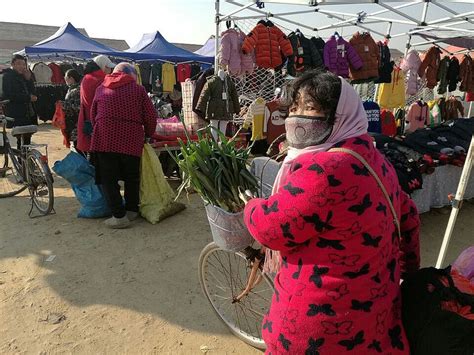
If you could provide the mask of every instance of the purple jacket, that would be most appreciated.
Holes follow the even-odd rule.
[[[242,75],[246,73],[249,74],[253,72],[255,60],[253,51],[251,54],[244,54],[241,49],[244,38],[245,40],[245,35],[242,31],[235,29],[228,29],[222,33],[221,42],[220,64],[227,65],[230,73],[234,75]]]
[[[349,77],[349,62],[353,68],[357,70],[362,68],[363,64],[362,60],[350,43],[340,37],[336,40],[335,36],[332,36],[326,43],[324,50],[324,62],[327,69],[336,74],[345,78]]]

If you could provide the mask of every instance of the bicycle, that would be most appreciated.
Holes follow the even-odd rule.
[[[202,290],[215,312],[233,334],[246,343],[263,351],[266,347],[261,335],[262,320],[268,311],[274,291],[273,279],[263,272],[264,253],[260,247],[249,246],[238,252],[227,251],[218,246],[212,241],[202,250],[199,260],[199,278]]]
[[[31,135],[37,132],[37,126],[33,125],[14,127],[11,131],[11,135],[21,139],[21,149],[11,147],[6,130],[7,122],[14,122],[13,118],[0,115],[0,123],[2,130],[0,136],[0,198],[12,197],[28,189],[31,201],[31,207],[28,215],[33,218],[33,209],[36,208],[42,216],[47,215],[53,212],[54,199],[53,184],[53,178],[48,165],[48,153],[46,144],[37,144],[23,145],[25,135]],[[44,148],[45,154],[41,153],[37,148]]]

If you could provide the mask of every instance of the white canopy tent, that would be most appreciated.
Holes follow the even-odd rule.
[[[331,30],[353,26],[370,32],[386,39],[406,37],[405,55],[412,46],[435,45],[448,39],[462,39],[466,41],[464,47],[466,52],[470,52],[474,47],[474,15],[473,0],[413,0],[409,1],[397,0],[360,0],[356,1],[342,0],[271,0],[267,1],[251,0],[215,0],[215,21],[216,25],[215,42],[215,68],[218,69],[218,43],[220,35],[220,23],[228,21],[238,21],[256,19],[273,19],[299,28],[304,31],[316,34],[322,31]],[[454,225],[459,211],[474,159],[474,137],[473,135],[456,195],[452,201],[452,210],[436,265],[439,269],[443,265],[449,243],[454,229]],[[236,8],[226,14],[221,14],[221,7],[222,3],[233,4]],[[317,16],[324,17],[332,22],[318,27],[313,26],[317,22]],[[470,4],[469,11],[456,11],[456,4]],[[296,11],[287,11],[288,6],[284,7],[286,11],[277,12],[280,5],[293,5]],[[413,36],[419,36],[426,40],[416,43],[411,43]],[[370,5],[371,11],[365,10],[355,10],[362,5]],[[334,10],[338,7],[347,6],[348,12]],[[307,21],[300,21],[294,16],[305,17]],[[276,11],[270,11],[270,6],[274,6]],[[385,31],[381,29],[381,25],[386,25]],[[437,14],[441,13],[448,14],[441,17]]]

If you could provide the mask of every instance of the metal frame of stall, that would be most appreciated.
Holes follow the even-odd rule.
[[[219,67],[218,58],[220,31],[220,23],[231,20],[235,21],[253,19],[266,19],[273,18],[302,28],[317,33],[324,30],[351,26],[355,26],[379,35],[387,39],[404,36],[408,37],[405,48],[405,56],[411,47],[432,44],[436,45],[442,39],[411,44],[412,36],[421,35],[425,32],[440,30],[450,32],[449,36],[443,39],[460,37],[464,34],[470,36],[474,36],[474,29],[456,27],[457,25],[474,24],[474,11],[459,13],[450,8],[446,3],[472,3],[472,0],[413,0],[409,1],[399,0],[360,0],[356,1],[342,0],[271,0],[267,1],[251,0],[223,0],[223,2],[239,7],[225,15],[221,14],[221,0],[215,0],[215,66],[216,74]],[[452,210],[437,261],[436,268],[442,267],[452,235],[457,217],[469,179],[474,159],[474,135],[470,145],[456,194],[452,201]],[[287,17],[301,14],[318,13],[339,21],[332,24],[316,28],[287,18]],[[375,4],[381,7],[381,10],[369,13],[363,11],[356,13],[349,13],[323,9],[331,5],[354,5]],[[297,11],[274,13],[264,10],[266,3],[283,4],[304,7],[304,9]],[[450,16],[427,21],[428,12],[432,6],[450,13]],[[416,5],[423,5],[421,18],[417,19],[399,10]],[[414,27],[408,31],[404,31],[391,35],[393,24],[409,25]],[[386,33],[374,30],[365,25],[387,23]],[[235,16],[246,10],[259,14],[252,16]],[[403,19],[378,16],[386,13],[398,14]],[[391,3],[402,3],[397,5]],[[466,52],[473,50],[469,48]]]

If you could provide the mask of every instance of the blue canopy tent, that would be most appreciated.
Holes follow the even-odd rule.
[[[85,59],[91,58],[99,54],[103,54],[111,56],[122,57],[123,52],[114,49],[104,45],[80,33],[71,23],[68,23],[63,26],[54,34],[48,38],[34,45],[25,47],[25,49],[18,53],[28,56],[31,60],[36,57],[40,58],[75,57]]]
[[[152,33],[144,34],[139,43],[124,52],[123,55],[131,54],[133,59],[142,61],[161,60],[175,63],[196,61],[195,62],[207,63],[211,64],[214,63],[214,56],[205,56],[199,55],[178,47],[170,43],[161,35],[159,31]]]
[[[215,37],[213,36],[211,36],[207,41],[201,48],[194,52],[196,54],[204,56],[213,57],[215,56]]]

